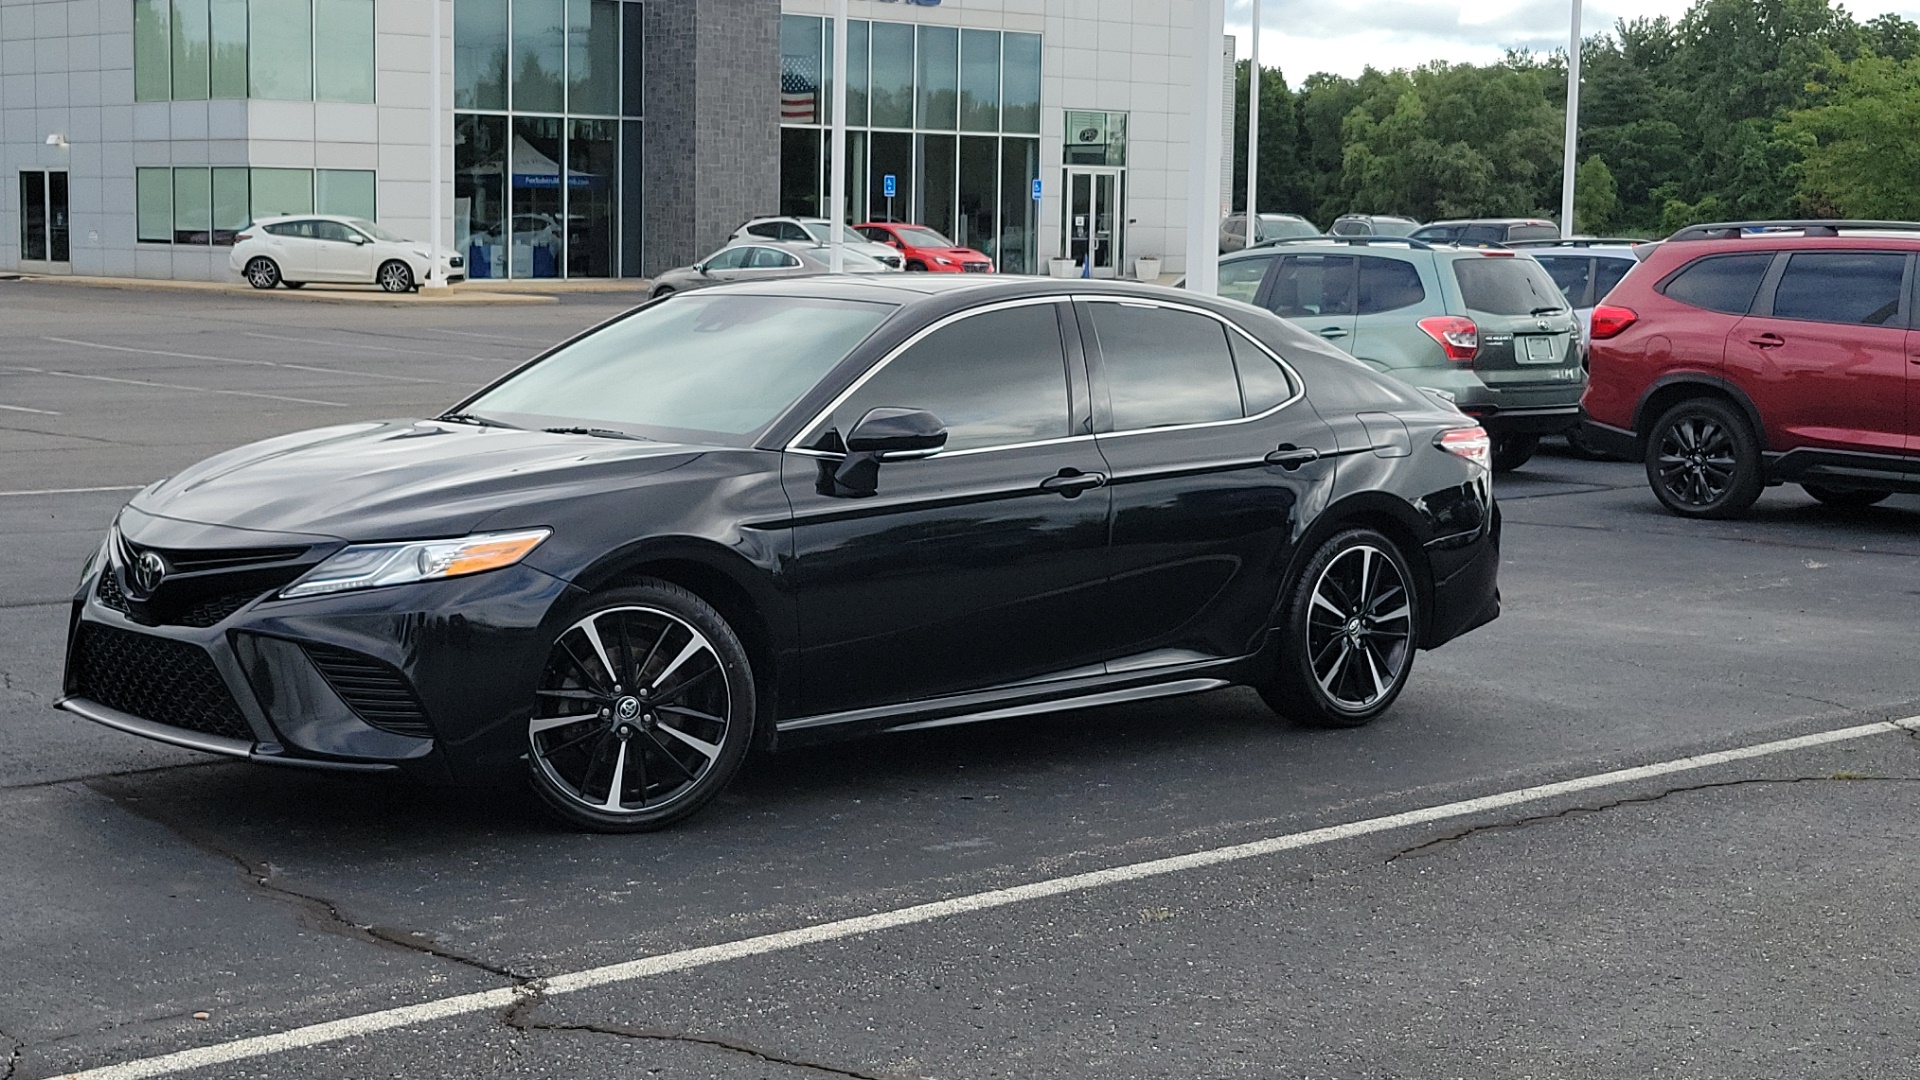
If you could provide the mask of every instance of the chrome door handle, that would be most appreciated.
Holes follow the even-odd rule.
[[[1328,339],[1335,339],[1347,336],[1348,332],[1346,329],[1338,327],[1328,327],[1322,329],[1318,332],[1321,337]]]
[[[1776,334],[1768,333],[1763,333],[1748,340],[1750,344],[1763,349],[1777,348],[1786,344],[1785,339]]]
[[[1281,447],[1267,454],[1264,459],[1267,464],[1279,466],[1284,469],[1291,471],[1320,459],[1322,453],[1316,449],[1309,448]]]
[[[1043,480],[1039,485],[1042,490],[1057,493],[1069,498],[1077,497],[1082,492],[1104,486],[1107,480],[1106,476],[1096,473],[1063,473]]]

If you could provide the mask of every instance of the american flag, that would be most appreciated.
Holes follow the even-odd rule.
[[[781,81],[781,118],[784,123],[812,124],[817,122],[819,91],[819,60],[807,57],[790,56],[783,57]]]

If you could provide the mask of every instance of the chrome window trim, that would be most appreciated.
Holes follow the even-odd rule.
[[[1115,303],[1129,306],[1166,308],[1205,316],[1222,324],[1229,333],[1236,333],[1269,357],[1286,373],[1294,390],[1293,395],[1259,414],[1233,419],[1120,430],[1099,434],[1098,439],[1211,428],[1250,423],[1266,419],[1305,398],[1304,382],[1293,368],[1271,349],[1222,315],[1202,307],[1154,298],[1126,298],[1108,295],[1075,295],[1075,302],[1098,303]]]
[[[880,372],[906,352],[934,333],[965,319],[997,311],[1048,304],[1061,305],[1072,303],[1072,297],[1055,295],[1001,301],[953,313],[916,332],[873,365],[811,419],[789,443],[783,451],[830,460],[843,460],[844,454],[814,450],[803,445],[821,433],[821,425],[830,420],[834,412]],[[940,452],[930,458],[954,457],[985,452],[1069,442],[1094,438],[1088,435]],[[1064,389],[1071,389],[1071,374],[1063,369]],[[1063,360],[1071,360],[1066,356],[1063,342]]]

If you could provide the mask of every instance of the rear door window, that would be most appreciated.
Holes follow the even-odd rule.
[[[1179,309],[1111,302],[1089,303],[1111,403],[1114,430],[1126,431],[1242,418],[1243,408],[1239,380],[1224,326],[1212,318]]]
[[[1453,272],[1461,290],[1463,303],[1470,310],[1498,316],[1520,316],[1548,310],[1563,310],[1567,300],[1539,263],[1531,259],[1515,257],[1466,257],[1453,261]]]
[[[1285,258],[1280,266],[1268,303],[1272,311],[1285,318],[1310,318],[1318,316],[1344,316],[1355,314],[1355,257],[1348,256],[1298,255]]]
[[[749,267],[755,269],[786,269],[800,266],[799,260],[790,253],[771,248],[754,248]]]
[[[1870,326],[1895,325],[1900,311],[1907,258],[1904,253],[1796,253],[1791,256],[1775,290],[1773,317]]]
[[[1409,263],[1394,259],[1378,257],[1359,257],[1358,262],[1358,314],[1363,315],[1378,314],[1414,306],[1424,301],[1426,294],[1418,269]]]
[[[1746,315],[1751,309],[1762,280],[1773,260],[1772,253],[1753,253],[1703,258],[1691,263],[1670,279],[1660,291],[1669,298],[1691,306],[1734,315]]]
[[[1218,295],[1226,298],[1253,304],[1261,283],[1276,259],[1272,256],[1259,256],[1221,261],[1218,271]]]
[[[1589,288],[1595,261],[1586,256],[1542,255],[1536,257],[1571,305],[1577,308],[1591,306]]]

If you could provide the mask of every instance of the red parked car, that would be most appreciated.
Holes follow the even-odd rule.
[[[976,250],[958,245],[937,231],[922,225],[878,222],[871,222],[856,226],[856,230],[872,241],[894,247],[901,251],[905,260],[905,270],[914,272],[993,273],[995,268],[990,257]]]
[[[1920,491],[1920,328],[1914,299],[1920,223],[1799,221],[1731,223],[1690,226],[1659,245],[1613,289],[1591,316],[1590,382],[1583,398],[1584,436],[1598,446],[1644,463],[1654,494],[1668,510],[1689,518],[1727,518],[1744,512],[1768,485],[1794,481],[1822,503],[1851,507],[1869,506],[1896,492]]]

